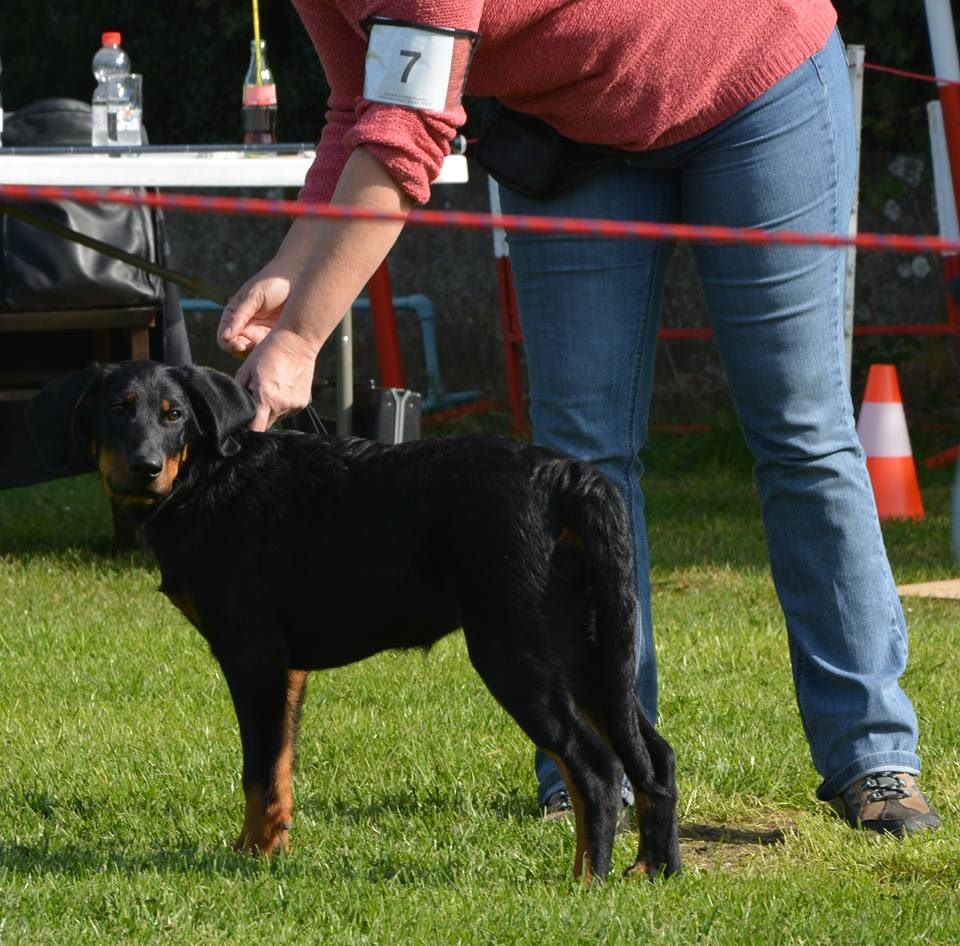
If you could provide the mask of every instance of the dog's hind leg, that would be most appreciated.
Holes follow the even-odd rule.
[[[635,698],[631,692],[622,700],[607,695],[588,711],[621,760],[634,789],[639,841],[637,859],[626,873],[643,873],[654,879],[661,871],[667,876],[681,871],[676,804],[675,760],[673,750],[667,742],[646,719]]]
[[[640,838],[637,859],[627,873],[642,872],[654,879],[661,871],[667,876],[681,871],[677,810],[677,794],[675,774],[675,757],[671,746],[646,719],[638,703],[635,703],[635,720],[652,766],[652,778],[645,782],[636,764],[636,752],[631,759],[629,748],[624,747],[624,763],[634,788],[637,820]]]
[[[589,885],[594,878],[604,879],[611,868],[613,847],[621,805],[622,768],[614,755],[582,717],[571,714],[568,718],[569,725],[561,749],[541,746],[555,761],[570,795],[575,814],[577,843],[574,865],[574,876]],[[537,743],[537,737],[528,731],[528,735]]]
[[[292,782],[296,731],[307,678],[306,671],[288,670],[279,659],[266,659],[248,654],[246,660],[222,664],[232,696],[239,724],[243,754],[243,786],[245,797],[245,814],[243,828],[234,848],[271,854],[276,848],[286,849],[293,810]]]
[[[574,875],[587,883],[608,873],[621,803],[622,768],[615,755],[576,708],[572,698],[546,666],[546,655],[538,657],[504,644],[505,639],[515,641],[522,637],[523,631],[479,629],[465,621],[465,631],[471,661],[495,698],[515,720],[531,740],[556,760],[570,793],[576,819],[577,842]]]

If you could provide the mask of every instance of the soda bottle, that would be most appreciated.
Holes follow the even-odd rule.
[[[120,45],[122,40],[121,32],[107,31],[101,37],[102,47],[93,58],[92,69],[97,82],[92,99],[92,129],[91,142],[93,146],[104,146],[111,143],[108,131],[108,102],[110,81],[129,74],[131,70],[129,58]]]
[[[276,143],[277,95],[273,75],[267,60],[266,49],[266,40],[251,40],[251,56],[243,86],[242,108],[243,124],[243,144]]]

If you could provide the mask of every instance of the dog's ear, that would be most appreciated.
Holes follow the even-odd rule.
[[[89,448],[92,435],[92,396],[112,368],[94,362],[81,371],[47,384],[27,403],[25,416],[27,428],[45,468],[51,473],[61,473],[67,470],[77,458],[80,451]]]
[[[196,415],[202,435],[208,439],[221,456],[231,456],[239,450],[239,445],[233,435],[249,426],[255,415],[255,404],[251,394],[229,375],[206,367],[180,366],[170,370],[186,391]]]

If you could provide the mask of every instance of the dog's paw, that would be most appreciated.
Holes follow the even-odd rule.
[[[667,877],[681,872],[679,862],[658,864],[642,859],[638,859],[624,871],[624,876],[629,878],[638,877],[644,877],[652,881],[660,877]]]
[[[248,853],[254,855],[264,855],[269,857],[275,853],[285,853],[288,847],[288,843],[290,824],[279,824],[276,829],[268,834],[263,832],[251,831],[244,829],[233,845],[234,851]]]

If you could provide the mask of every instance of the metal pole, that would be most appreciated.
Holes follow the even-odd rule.
[[[335,332],[336,349],[336,396],[337,416],[336,420],[338,436],[349,436],[352,431],[353,383],[352,336],[352,310],[348,309]]]

